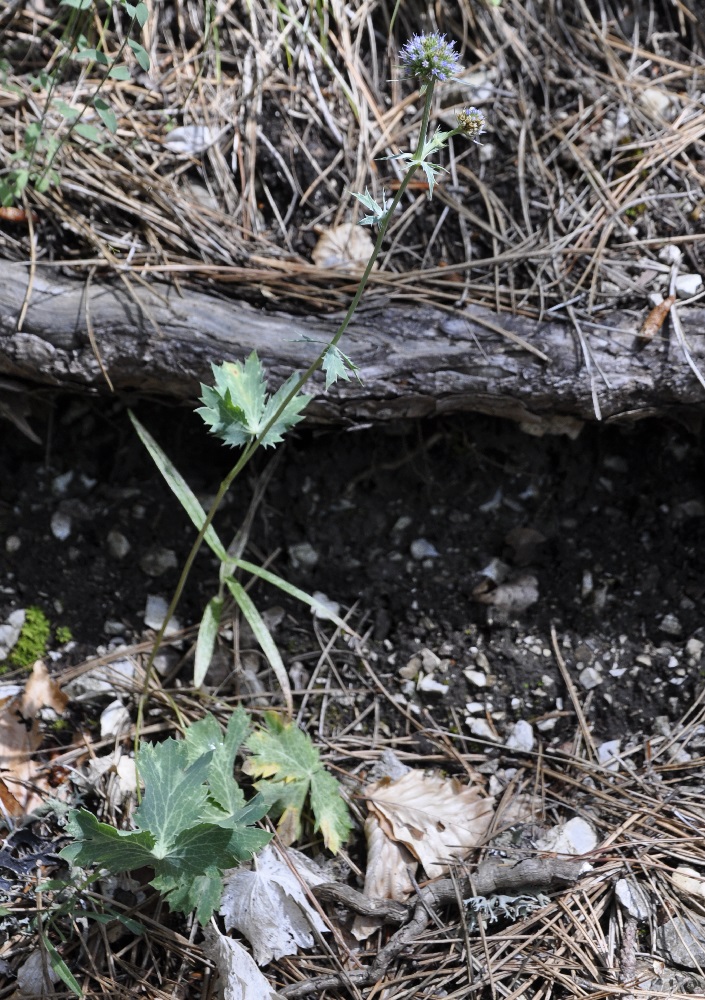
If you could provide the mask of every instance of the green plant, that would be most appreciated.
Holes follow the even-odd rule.
[[[71,641],[73,637],[71,629],[67,626],[58,626],[55,631],[55,636],[56,640],[59,644],[63,645]]]
[[[75,136],[97,144],[112,142],[118,127],[117,118],[108,98],[103,94],[105,83],[111,79],[121,81],[130,80],[131,72],[123,57],[128,48],[143,71],[149,70],[150,59],[142,44],[130,35],[134,29],[144,27],[149,14],[147,3],[132,4],[127,0],[109,0],[102,26],[98,20],[103,7],[94,0],[60,0],[60,6],[69,8],[68,19],[58,45],[60,53],[51,71],[42,70],[30,80],[32,88],[45,94],[41,117],[26,126],[20,147],[9,157],[13,165],[0,179],[0,205],[6,207],[21,201],[29,184],[41,193],[61,182],[60,174],[55,165],[60,150]],[[101,79],[93,93],[79,106],[70,105],[56,96],[57,89],[72,64],[83,64],[85,73],[101,70]],[[110,55],[104,49],[108,21],[121,11],[127,15],[129,22],[116,52]],[[50,118],[60,120],[48,133],[47,124]],[[94,114],[97,122],[88,121],[89,113]],[[6,77],[8,68],[1,66],[0,71]]]
[[[31,606],[26,609],[24,622],[18,640],[8,657],[8,662],[11,666],[23,668],[31,667],[35,661],[42,658],[46,652],[51,633],[51,627],[45,614],[39,607]]]
[[[145,788],[142,800],[134,815],[135,831],[119,831],[83,808],[71,812],[67,831],[74,841],[59,853],[69,864],[82,868],[96,865],[116,873],[148,867],[155,872],[150,884],[162,893],[172,910],[187,913],[195,910],[198,921],[205,925],[220,902],[223,871],[245,861],[269,842],[271,835],[253,825],[285,798],[288,809],[297,809],[296,834],[300,828],[300,816],[304,800],[309,793],[316,830],[321,828],[326,846],[336,852],[350,830],[349,814],[336,780],[326,772],[308,736],[292,724],[285,725],[269,715],[266,730],[255,732],[246,743],[253,752],[253,773],[268,776],[257,782],[257,794],[248,801],[233,775],[235,759],[250,729],[250,718],[241,706],[231,716],[225,734],[212,714],[186,728],[183,740],[168,739],[160,744],[142,744],[135,759]]]
[[[242,448],[238,460],[223,481],[207,514],[161,448],[131,413],[132,422],[164,478],[199,531],[187,558],[164,621],[156,637],[147,667],[146,693],[149,676],[167,624],[176,609],[196,554],[204,540],[221,561],[219,592],[208,602],[200,625],[195,657],[194,684],[202,684],[216,642],[226,590],[232,595],[265,652],[283,690],[288,711],[291,715],[293,706],[287,675],[275,644],[254,604],[233,574],[241,569],[279,587],[317,610],[318,601],[274,575],[228,552],[212,529],[212,522],[225,494],[260,446],[274,446],[300,419],[309,398],[301,392],[318,368],[326,374],[326,389],[340,378],[358,377],[358,369],[338,346],[357,308],[379,253],[392,217],[417,169],[424,170],[431,198],[437,175],[444,169],[429,157],[445,146],[449,138],[461,133],[475,142],[484,130],[484,115],[472,106],[459,111],[457,128],[447,131],[437,129],[429,139],[429,124],[435,83],[450,78],[460,68],[453,44],[439,34],[415,35],[399,53],[403,68],[420,80],[424,104],[419,137],[415,152],[395,155],[407,169],[394,197],[388,202],[382,191],[381,205],[368,191],[353,194],[368,211],[360,224],[378,227],[376,242],[346,313],[336,332],[302,375],[294,375],[271,397],[267,397],[265,372],[255,352],[246,361],[213,365],[214,386],[202,386],[200,414],[210,428],[225,444]],[[328,614],[340,628],[348,628],[341,619]]]

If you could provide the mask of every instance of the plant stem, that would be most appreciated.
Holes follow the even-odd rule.
[[[354,315],[382,246],[384,238],[393,214],[415,172],[422,162],[422,153],[426,138],[433,94],[433,81],[427,85],[419,139],[415,154],[387,212],[381,220],[375,245],[346,313],[333,337],[306,370],[258,436],[245,447],[238,461],[223,480],[190,550],[163,622],[156,636],[145,670],[145,678],[138,708],[135,744],[137,750],[144,708],[147,700],[149,683],[155,658],[163,640],[168,623],[175,611],[182,594],[195,558],[208,528],[211,524],[222,500],[232,483],[248,463],[261,444],[268,432],[292,400],[321,366],[327,352],[338,344]]]

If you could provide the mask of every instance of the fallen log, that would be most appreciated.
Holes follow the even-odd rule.
[[[554,319],[541,321],[470,306],[462,314],[405,302],[381,302],[378,292],[356,315],[342,345],[359,368],[362,381],[339,382],[327,394],[318,375],[307,414],[310,420],[351,425],[467,410],[514,419],[532,431],[576,433],[585,419],[632,420],[655,414],[683,413],[704,408],[705,392],[695,369],[705,366],[705,308],[677,306],[681,333],[671,317],[653,339],[646,342],[638,334],[647,311],[600,313],[595,323],[581,323],[582,342],[570,322]],[[192,400],[199,394],[199,381],[210,381],[210,362],[242,359],[255,348],[266,366],[273,386],[311,361],[318,347],[333,335],[338,315],[296,316],[198,290],[136,280],[76,278],[51,267],[37,266],[24,316],[30,269],[23,265],[0,261],[0,375],[69,390],[107,391],[106,374],[115,389]],[[690,352],[690,364],[683,349],[683,336]]]

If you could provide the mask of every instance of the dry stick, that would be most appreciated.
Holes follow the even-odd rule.
[[[286,987],[278,992],[289,1000],[348,985],[365,986],[379,982],[391,964],[405,948],[420,936],[429,924],[431,917],[456,901],[458,892],[463,897],[475,893],[479,895],[498,893],[516,895],[524,891],[543,892],[566,888],[580,877],[583,861],[541,858],[528,858],[515,863],[489,861],[481,863],[472,878],[457,880],[446,878],[420,889],[419,900],[414,907],[391,900],[370,899],[351,887],[335,883],[325,883],[311,889],[319,899],[341,904],[364,916],[373,916],[392,923],[406,922],[379,952],[368,969],[345,973],[327,974]],[[490,956],[486,950],[486,960],[490,969]]]
[[[551,625],[551,637],[554,653],[558,666],[572,702],[587,749],[591,752],[594,762],[598,760],[596,748],[584,714],[574,685],[559,649],[555,626]]]

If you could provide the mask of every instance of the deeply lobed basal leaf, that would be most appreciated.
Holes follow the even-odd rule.
[[[169,739],[158,745],[143,744],[136,759],[145,787],[143,800],[134,817],[137,830],[130,832],[116,830],[83,809],[72,812],[68,832],[76,839],[60,853],[69,863],[82,867],[98,865],[116,873],[148,866],[154,870],[153,886],[163,893],[172,909],[187,913],[195,909],[200,923],[207,922],[218,904],[222,871],[248,859],[268,843],[272,836],[252,825],[266,813],[269,804],[259,795],[247,802],[232,773],[236,754],[249,728],[248,714],[241,707],[233,713],[224,736],[216,719],[209,715],[186,730],[184,740]]]
[[[316,830],[321,830],[326,847],[336,853],[349,834],[351,826],[347,805],[341,795],[338,781],[325,770],[317,750],[308,736],[293,723],[285,724],[273,713],[267,713],[265,717],[267,728],[253,733],[246,744],[252,755],[246,762],[244,770],[261,780],[255,783],[259,792],[281,816],[277,831],[284,843],[291,844],[301,836],[301,817],[306,796],[310,794]]]
[[[298,375],[293,374],[271,398],[267,397],[265,373],[257,354],[253,351],[244,363],[228,362],[212,366],[215,383],[213,387],[201,385],[203,406],[196,410],[215,435],[230,446],[243,446],[261,434],[275,415],[283,402],[298,382]],[[261,443],[266,447],[279,443],[286,432],[303,418],[302,411],[312,397],[298,393],[286,406],[262,438]]]

